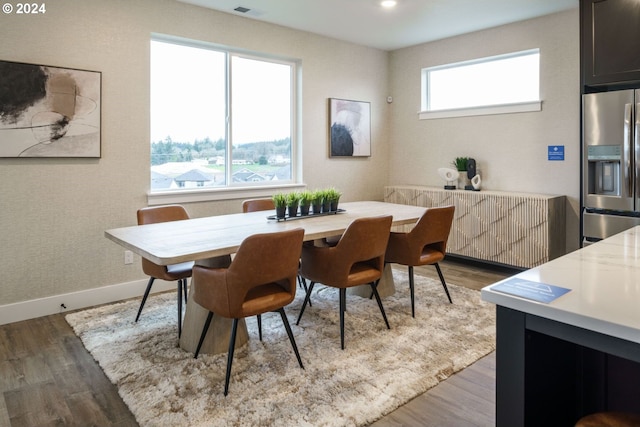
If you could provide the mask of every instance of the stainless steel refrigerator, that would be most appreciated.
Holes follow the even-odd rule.
[[[583,150],[582,180],[583,202],[583,245],[605,238],[640,224],[640,89],[587,94],[583,94]]]

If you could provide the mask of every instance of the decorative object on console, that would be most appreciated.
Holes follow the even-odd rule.
[[[0,109],[0,157],[22,157],[101,158],[101,73],[98,72],[14,62],[0,61],[0,87],[4,88]]]
[[[470,181],[467,175],[467,173],[469,158],[467,157],[456,157],[452,164],[456,169],[459,173],[459,182],[458,187],[462,189],[469,185],[470,185]]]
[[[474,191],[480,191],[481,187],[481,178],[479,174],[477,174],[471,179],[471,183]]]
[[[465,186],[464,189],[467,190],[473,190],[474,188],[471,182],[471,180],[475,177],[476,173],[476,164],[475,159],[471,158],[468,158],[467,163],[467,170],[466,174],[469,181]]]
[[[457,170],[449,168],[439,168],[438,173],[441,179],[442,179],[447,183],[444,187],[445,190],[455,190],[457,185],[451,184],[457,182],[459,176],[459,172]]]

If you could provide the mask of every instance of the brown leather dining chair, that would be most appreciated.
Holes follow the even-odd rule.
[[[408,266],[412,316],[415,317],[414,274],[414,266],[431,265],[435,266],[441,282],[450,303],[452,301],[438,262],[445,258],[447,241],[451,228],[455,210],[454,206],[428,208],[412,229],[408,233],[391,232],[385,256],[385,262],[401,264]]]
[[[258,211],[275,210],[275,204],[271,198],[258,198],[254,199],[248,199],[243,201],[242,206],[243,213],[253,212]]]
[[[169,281],[177,281],[178,297],[178,335],[181,336],[182,314],[182,300],[187,301],[187,280],[192,274],[193,262],[188,262],[165,266],[156,264],[142,257],[142,268],[144,273],[150,277],[140,305],[135,321],[137,322],[140,316],[155,279],[159,279]],[[190,219],[184,207],[180,205],[165,205],[144,208],[137,210],[137,219],[138,225],[142,225],[165,222]]]
[[[369,284],[377,302],[387,328],[390,328],[381,300],[377,291],[377,285],[382,275],[384,267],[384,256],[392,221],[392,216],[381,216],[377,217],[359,218],[351,222],[335,246],[319,247],[304,244],[302,252],[302,259],[300,272],[302,276],[311,281],[297,321],[298,325],[310,298],[315,283],[321,283],[327,286],[339,288],[339,301],[341,348],[344,349],[344,314],[346,310],[346,289],[350,287]]]
[[[224,395],[228,394],[229,383],[239,319],[274,311],[279,313],[292,346],[300,367],[304,369],[284,308],[293,301],[296,291],[296,278],[304,234],[304,230],[300,228],[286,231],[253,235],[246,238],[241,244],[233,260],[228,268],[213,268],[196,265],[193,269],[193,300],[209,311],[194,357],[197,358],[214,314],[220,316],[233,319],[227,361]]]
[[[640,426],[640,414],[621,412],[598,412],[582,417],[575,425],[575,427],[636,427]]]

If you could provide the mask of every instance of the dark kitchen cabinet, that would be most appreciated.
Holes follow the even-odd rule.
[[[640,86],[640,0],[581,0],[580,5],[581,29],[581,81],[583,92],[626,88]]]

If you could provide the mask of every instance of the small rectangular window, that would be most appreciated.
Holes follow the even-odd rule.
[[[540,85],[539,48],[520,52],[422,69],[422,107],[421,118],[431,118],[467,115],[492,114],[519,111],[535,111],[540,109]]]

